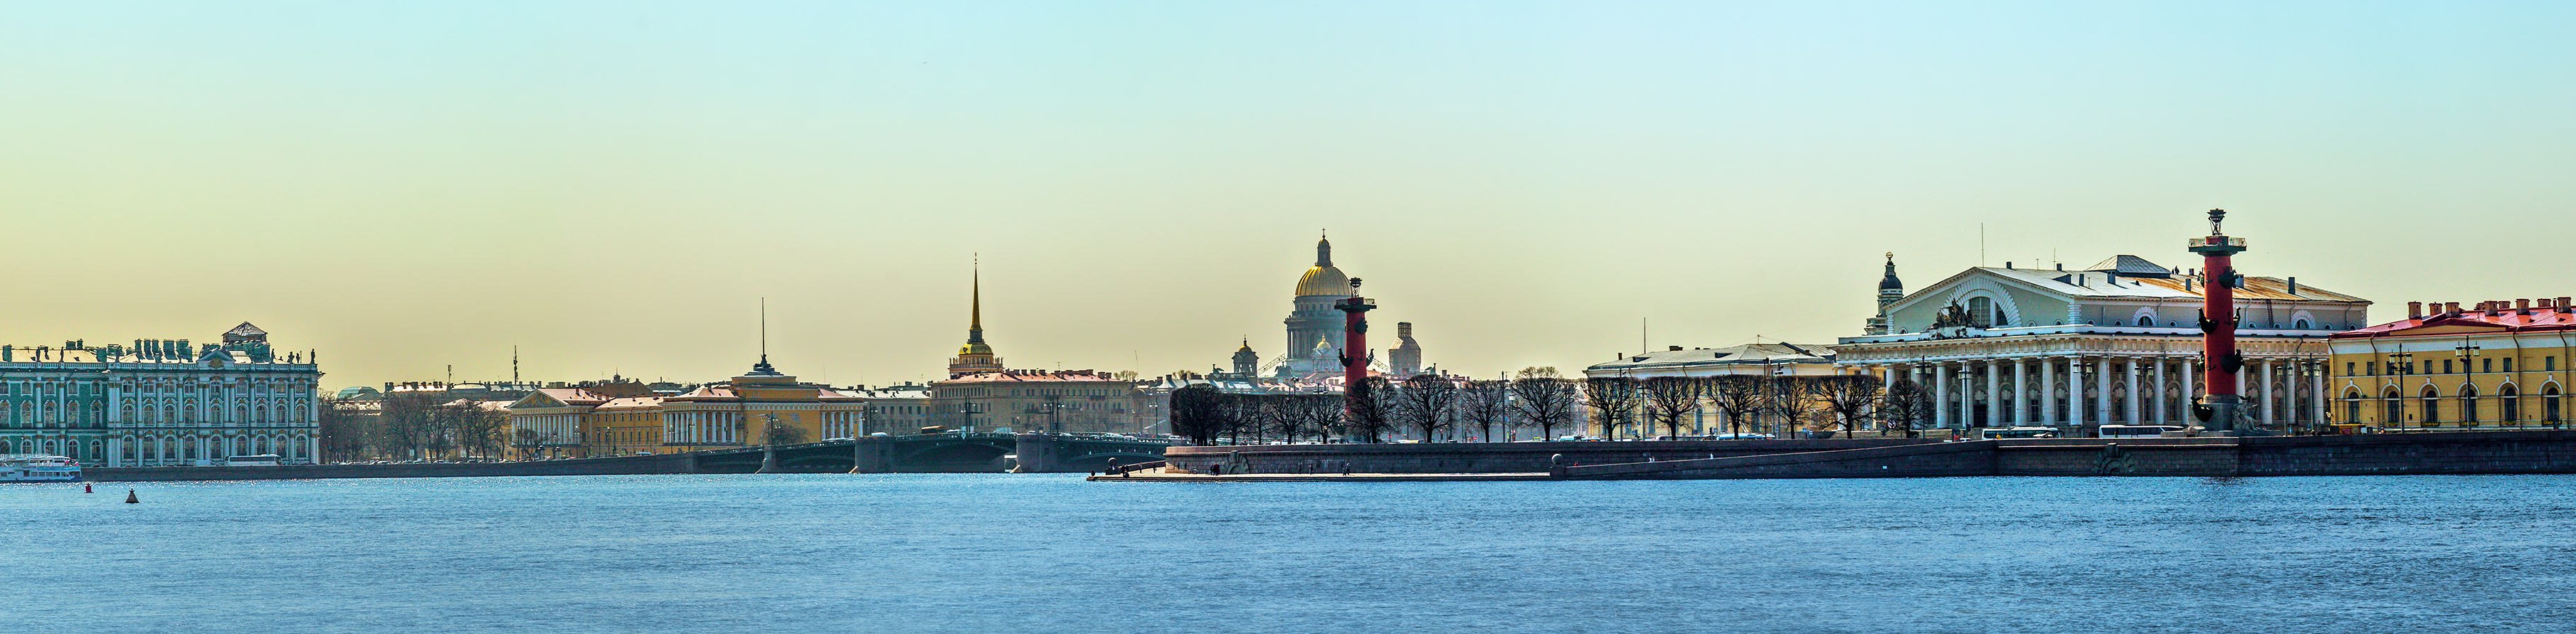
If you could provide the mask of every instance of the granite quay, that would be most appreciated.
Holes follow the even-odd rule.
[[[99,481],[158,481],[355,478],[770,473],[1088,473],[1106,470],[1111,460],[1131,464],[1161,460],[1162,442],[1127,438],[1077,435],[947,433],[900,436],[882,436],[814,443],[665,454],[573,459],[493,462],[92,468],[84,471],[84,479]]]
[[[1712,479],[2021,476],[2170,476],[2193,477],[2576,473],[2576,431],[2518,431],[2351,435],[2104,439],[2014,439],[1953,442],[1918,440],[1691,441],[1222,446],[1170,447],[1167,467],[1122,475],[1124,479],[1185,481],[1370,480],[1369,476],[1411,475],[1415,479],[1440,479],[1439,473],[1466,476],[1546,476],[1558,479]],[[1283,479],[1283,475],[1330,475],[1351,477]]]

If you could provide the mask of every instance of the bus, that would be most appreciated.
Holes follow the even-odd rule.
[[[279,466],[282,457],[274,454],[261,454],[257,455],[238,455],[228,457],[225,461],[225,466]]]
[[[2097,437],[2108,439],[2131,438],[2158,438],[2169,432],[2179,432],[2185,430],[2183,426],[2167,425],[2103,425],[2098,428]]]
[[[1979,429],[1979,439],[2043,438],[2057,438],[2058,430],[2052,427],[2015,427],[2003,428],[1990,427]]]

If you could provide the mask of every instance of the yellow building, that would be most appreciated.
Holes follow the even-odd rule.
[[[2564,298],[2481,302],[2464,311],[2459,304],[2410,302],[2408,319],[2332,335],[2330,342],[2337,402],[2336,422],[2357,423],[2387,431],[2545,428],[2564,426],[2567,413],[2561,398],[2568,380],[2567,367],[2576,358],[2576,307]]]
[[[764,358],[750,372],[725,383],[710,384],[662,401],[663,444],[685,450],[695,450],[758,445],[766,442],[766,430],[777,427],[781,444],[854,437],[861,431],[867,399],[820,385],[802,383],[774,369]]]

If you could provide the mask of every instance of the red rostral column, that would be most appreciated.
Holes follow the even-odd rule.
[[[2245,239],[2225,236],[2221,227],[2225,212],[2219,208],[2208,211],[2211,234],[2189,241],[2189,250],[2204,256],[2203,277],[2203,305],[2200,326],[2204,334],[2205,396],[2194,414],[2204,422],[2204,429],[2215,432],[2234,432],[2240,408],[2237,376],[2244,363],[2234,344],[2238,322],[2233,301],[2233,291],[2241,282],[2232,267],[2232,256],[2247,250]]]
[[[1355,277],[1349,281],[1355,295],[1335,302],[1334,308],[1345,312],[1345,341],[1340,352],[1345,372],[1346,416],[1355,421],[1361,414],[1361,399],[1366,397],[1362,385],[1367,381],[1368,350],[1365,340],[1367,326],[1364,314],[1376,306],[1368,300],[1356,294],[1362,280]]]

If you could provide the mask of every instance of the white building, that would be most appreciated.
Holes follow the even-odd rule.
[[[319,372],[308,354],[277,355],[269,346],[266,332],[245,322],[222,335],[222,345],[199,348],[184,340],[135,340],[132,345],[93,346],[74,340],[60,348],[0,346],[0,444],[12,452],[66,455],[95,466],[147,466],[210,464],[233,455],[277,454],[290,463],[312,462],[319,451]]]
[[[2122,254],[2084,270],[1974,267],[1885,305],[1887,333],[1844,338],[1835,345],[1838,364],[1925,386],[1938,404],[1928,424],[1936,427],[2035,426],[2083,428],[2105,424],[2181,424],[2190,419],[2190,405],[2201,393],[2199,310],[2207,281],[2194,272],[2167,268],[2136,256]],[[2270,427],[2324,420],[2329,335],[2366,325],[2367,300],[2300,284],[2296,278],[2246,277],[2235,295],[2241,318],[2237,338],[2247,365],[2241,374],[2249,419]],[[1892,268],[1882,283],[1882,294],[1894,277]]]

